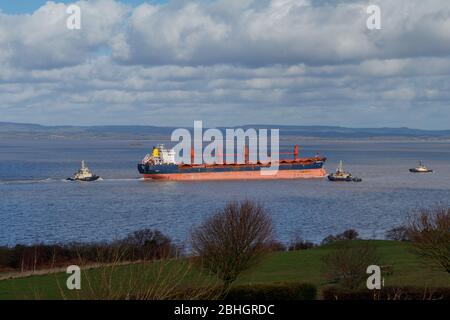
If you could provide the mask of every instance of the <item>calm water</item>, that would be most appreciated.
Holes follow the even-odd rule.
[[[332,183],[324,180],[209,182],[145,182],[139,179],[135,165],[156,142],[150,141],[137,146],[127,141],[0,141],[0,245],[13,245],[19,243],[111,240],[141,228],[157,228],[169,235],[177,242],[185,242],[190,230],[228,200],[248,198],[262,201],[273,217],[278,238],[285,243],[298,234],[309,240],[317,242],[326,236],[350,228],[358,230],[363,237],[384,237],[385,231],[401,223],[411,209],[441,202],[447,203],[450,198],[450,142],[381,142],[365,141],[361,142],[299,141],[302,155],[314,155],[316,151],[328,157],[327,170],[333,171],[341,158],[348,169],[365,180],[361,183]],[[81,159],[85,159],[92,171],[104,177],[103,181],[82,184],[67,182],[63,180],[77,170]],[[437,172],[429,175],[416,175],[408,173],[408,168],[415,166],[418,160],[423,160]]]

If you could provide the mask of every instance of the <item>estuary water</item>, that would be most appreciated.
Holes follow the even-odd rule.
[[[18,244],[96,241],[106,241],[120,238],[133,231],[144,228],[156,228],[168,235],[177,243],[185,244],[192,229],[230,200],[251,199],[262,202],[273,218],[277,239],[286,243],[297,236],[318,243],[326,236],[352,228],[357,230],[362,237],[383,238],[386,231],[402,223],[414,208],[449,202],[450,197],[450,141],[414,141],[345,140],[341,141],[302,139],[282,142],[282,151],[288,151],[287,146],[300,144],[300,156],[314,156],[317,152],[329,158],[326,164],[327,171],[334,171],[340,159],[344,161],[344,167],[364,180],[360,183],[331,183],[327,179],[280,181],[176,182],[142,181],[135,166],[159,141],[72,141],[56,140],[0,140],[0,246]],[[64,181],[80,167],[80,160],[85,160],[92,171],[104,179],[91,183],[76,183]],[[436,172],[426,175],[410,174],[408,169],[417,165],[421,159]]]

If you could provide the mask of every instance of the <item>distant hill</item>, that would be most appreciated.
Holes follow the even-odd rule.
[[[400,137],[423,138],[450,138],[450,130],[429,130],[413,129],[405,127],[397,128],[390,128],[386,127],[380,128],[351,128],[335,126],[271,126],[251,125],[247,127],[260,128],[280,128],[281,134],[284,135],[293,135],[317,137],[330,138],[360,138],[383,137]]]
[[[173,128],[149,126],[45,126],[33,124],[28,124],[8,123],[0,122],[0,138],[17,138],[21,137],[40,138],[56,138],[79,139],[85,138],[122,139],[135,139],[153,137],[169,136],[172,132]]]
[[[91,138],[96,139],[136,139],[165,138],[169,137],[175,128],[171,127],[143,126],[45,126],[33,124],[24,124],[0,122],[0,138],[44,138],[77,139]],[[288,126],[266,125],[246,125],[240,127],[245,129],[252,128],[258,129],[263,128],[271,129],[279,127],[281,136],[292,136],[326,138],[413,138],[429,139],[433,138],[442,139],[450,139],[450,130],[425,130],[405,128],[350,128],[334,126]]]

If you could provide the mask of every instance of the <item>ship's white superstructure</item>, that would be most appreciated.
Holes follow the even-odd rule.
[[[165,145],[158,145],[159,153],[163,163],[166,164],[174,164],[175,162],[175,151],[172,149],[167,149],[163,146]]]
[[[162,144],[158,144],[156,148],[155,146],[152,151],[152,154],[147,154],[141,163],[146,164],[148,163],[153,164],[174,164],[176,163],[175,158],[175,151],[172,149],[168,149]]]

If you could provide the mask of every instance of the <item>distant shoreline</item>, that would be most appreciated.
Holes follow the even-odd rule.
[[[16,138],[27,139],[41,139],[78,140],[85,139],[108,140],[136,140],[140,141],[151,140],[170,141],[170,137],[172,132],[179,127],[139,126],[128,125],[118,126],[46,126],[31,124],[8,123],[0,122],[0,139],[12,139]],[[281,140],[303,139],[326,140],[342,140],[349,141],[353,140],[362,141],[394,141],[450,141],[450,130],[426,130],[406,128],[350,128],[335,126],[314,126],[274,125],[263,125],[255,124],[230,127],[232,129],[241,128],[245,130],[252,128],[256,130],[263,129],[279,129]],[[216,127],[222,131],[226,127]],[[192,130],[190,126],[186,126],[187,130]]]
[[[14,141],[39,141],[43,142],[48,141],[62,141],[72,142],[77,141],[102,142],[112,142],[116,141],[127,142],[132,146],[139,146],[148,142],[163,142],[170,143],[171,141],[170,136],[150,136],[140,137],[118,136],[56,136],[52,135],[50,136],[31,134],[24,135],[16,134],[9,134],[5,135],[0,133],[0,142],[5,141],[13,142]],[[294,136],[280,135],[280,142],[285,142],[300,143],[303,141],[319,143],[325,143],[329,142],[336,143],[406,143],[423,143],[427,142],[434,143],[450,143],[450,137],[404,137],[400,136],[388,137],[362,137],[358,138],[352,137],[347,138],[345,137],[325,137],[303,136]]]

